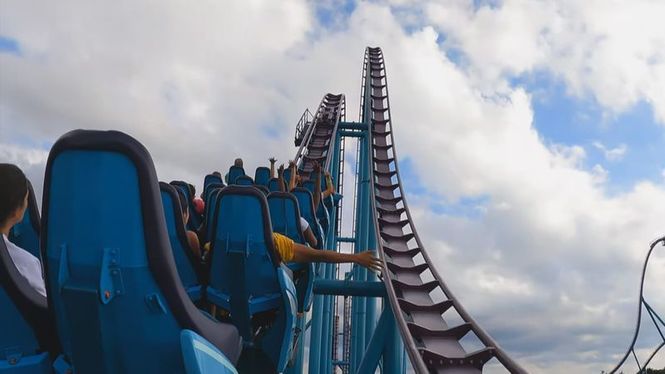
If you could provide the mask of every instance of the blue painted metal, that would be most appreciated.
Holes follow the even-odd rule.
[[[297,298],[294,284],[281,266],[272,242],[272,230],[266,197],[251,186],[232,186],[222,190],[219,194],[213,227],[210,280],[206,295],[210,302],[230,312],[231,319],[247,343],[267,354],[277,371],[282,372],[285,368],[291,352],[297,309]],[[259,313],[272,313],[273,317],[267,332],[259,338],[252,323],[253,317]]]
[[[160,182],[160,189],[167,230],[177,270],[183,285],[188,294],[193,301],[197,301],[201,299],[202,295],[202,282],[200,278],[201,264],[201,260],[195,259],[190,247],[184,230],[184,226],[178,229],[177,225],[183,225],[182,215],[177,197],[174,190],[170,192],[174,187]],[[180,213],[180,218],[175,215]]]
[[[314,283],[314,293],[321,295],[361,296],[362,297],[386,297],[384,282],[377,281],[369,282],[365,282],[350,280],[322,279],[317,279]]]
[[[394,329],[391,325],[394,324],[392,313],[388,307],[382,313],[375,330],[369,340],[367,349],[364,353],[363,357],[356,373],[361,374],[371,374],[375,372],[382,354],[384,354],[386,346],[386,338],[393,333]],[[388,373],[394,373],[394,371],[388,371]]]
[[[238,374],[237,370],[224,354],[202,337],[191,330],[181,330],[180,336],[180,340],[183,359],[185,367],[186,374],[204,374],[209,373],[232,374]]]

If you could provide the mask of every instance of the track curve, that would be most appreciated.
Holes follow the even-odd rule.
[[[477,324],[451,292],[434,267],[418,235],[406,202],[398,166],[391,120],[385,64],[381,48],[368,48],[365,52],[361,101],[361,116],[364,123],[371,123],[371,135],[372,175],[371,202],[374,212],[374,225],[378,234],[377,247],[387,272],[383,279],[405,347],[416,373],[468,373],[481,372],[484,364],[494,357],[511,373],[527,373],[509,357],[487,333]],[[475,352],[466,352],[459,341],[469,332],[474,333],[485,347]],[[442,315],[451,308],[463,319],[463,324],[450,327]],[[429,294],[436,288],[440,288],[447,299],[440,302],[434,302]],[[430,272],[434,280],[423,282],[420,274]],[[425,262],[416,263],[414,259],[419,253]]]
[[[624,355],[617,365],[609,373],[614,373],[619,370],[631,353],[631,352],[635,355],[634,350],[640,329],[642,314],[642,306],[644,305],[650,308],[646,302],[643,294],[645,277],[650,257],[653,250],[658,243],[662,243],[665,247],[665,236],[656,240],[651,244],[644,263],[641,276],[639,297],[637,318],[635,330],[633,337]],[[665,339],[655,320],[651,311],[647,309],[663,340],[655,349],[642,366],[638,361],[637,363],[641,373],[642,368],[646,368],[652,359],[665,344]],[[634,356],[636,361],[637,361],[636,355]]]

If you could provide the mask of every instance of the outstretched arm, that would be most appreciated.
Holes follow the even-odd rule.
[[[285,192],[284,175],[283,177],[284,170],[284,166],[283,164],[279,166],[278,173],[278,179],[279,187],[281,192]]]
[[[297,243],[294,243],[294,257],[293,261],[303,263],[315,262],[338,263],[354,263],[362,266],[374,271],[381,272],[382,268],[382,263],[379,259],[375,257],[372,251],[366,251],[358,253],[350,254],[327,250],[321,250],[313,249]]]
[[[271,179],[275,177],[275,165],[276,159],[275,157],[271,157],[270,159],[269,157],[270,167],[270,177]]]
[[[331,176],[327,171],[326,173],[326,191],[323,192],[322,197],[324,199],[334,194],[335,190],[333,185]]]
[[[289,168],[291,171],[290,175],[290,179],[288,188],[288,192],[291,192],[296,186],[296,173],[297,175],[295,161],[290,161],[289,164]]]

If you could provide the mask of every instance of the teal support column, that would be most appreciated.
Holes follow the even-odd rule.
[[[390,309],[385,309],[381,315],[379,321],[373,334],[369,340],[368,346],[363,356],[362,360],[356,373],[359,374],[372,374],[375,372],[382,354],[384,353],[386,340],[390,331],[390,325],[394,323],[394,318]],[[384,374],[386,372],[384,367]]]
[[[386,302],[384,306],[384,313],[389,312],[391,317],[386,327],[387,329],[385,344],[383,350],[383,374],[394,374],[403,373],[403,365],[404,367],[402,356],[404,349],[397,325],[389,303]]]
[[[360,140],[359,164],[357,181],[358,191],[356,205],[356,240],[355,253],[367,249],[368,227],[370,220],[368,216],[369,210],[369,192],[368,188],[369,180],[369,171],[371,155],[368,151],[369,149],[367,141],[369,137],[366,133]],[[353,304],[352,335],[353,339],[352,346],[351,372],[355,372],[362,359],[366,345],[366,334],[365,329],[366,315],[366,299],[362,298],[354,297]],[[354,279],[362,282],[367,280],[367,273],[365,269],[358,266],[354,266]]]
[[[285,372],[288,374],[296,374],[303,373],[304,359],[304,344],[306,331],[305,319],[305,315],[298,318],[296,325],[300,332],[298,339],[298,344],[295,348],[295,352],[293,353],[295,356],[293,366],[287,368]]]
[[[331,373],[332,369],[333,331],[335,311],[333,310],[334,302],[332,295],[326,295],[323,299],[323,317],[321,333],[320,373]],[[339,190],[338,179],[340,169],[341,145],[342,135],[338,132],[334,138],[334,144],[332,157],[329,170],[333,179],[333,184],[338,187],[335,190]],[[326,250],[337,251],[337,243],[336,239],[339,234],[337,231],[337,224],[336,206],[329,211],[329,228],[326,234],[326,241],[325,246]],[[333,280],[335,276],[333,264],[324,264],[324,280]]]

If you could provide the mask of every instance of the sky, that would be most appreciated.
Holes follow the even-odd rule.
[[[58,137],[73,128],[112,129],[127,132],[148,147],[161,180],[185,179],[199,185],[207,172],[226,169],[237,156],[252,170],[274,156],[284,162],[294,155],[293,129],[305,108],[314,109],[327,92],[346,94],[347,120],[357,120],[362,60],[365,46],[381,46],[386,60],[394,134],[404,186],[419,235],[442,277],[476,320],[518,361],[533,373],[598,372],[612,368],[626,349],[635,325],[640,270],[650,242],[665,234],[665,27],[665,2],[641,0],[371,1],[131,1],[0,1],[0,161],[16,163],[26,172],[41,197],[44,169],[49,150]],[[657,284],[665,284],[665,250],[656,250],[647,275],[646,297],[658,312],[665,315],[665,296]],[[640,358],[658,341],[653,328],[638,341]],[[665,366],[662,353],[656,366]]]

